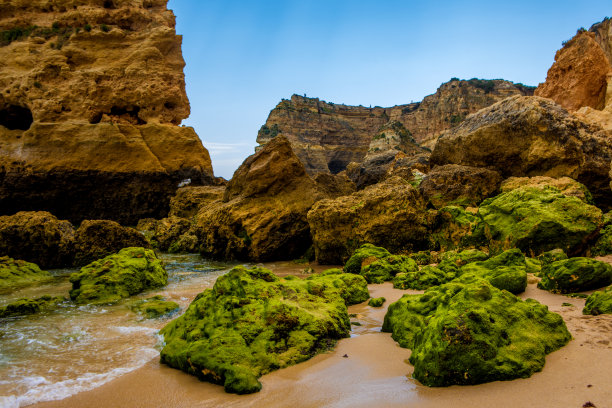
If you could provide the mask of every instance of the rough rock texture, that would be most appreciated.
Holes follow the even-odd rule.
[[[354,182],[350,180],[345,171],[337,174],[321,173],[317,174],[314,179],[318,186],[328,197],[333,198],[352,194],[357,190]]]
[[[482,110],[468,118],[458,126],[445,133],[439,140],[429,159],[433,165],[456,164],[494,169],[500,172],[504,178],[512,176],[529,176],[570,177],[585,185],[591,192],[596,203],[606,207],[612,205],[612,192],[610,188],[610,163],[612,159],[612,140],[597,126],[586,124],[570,114],[560,106],[549,100],[537,97],[517,97],[509,98]]]
[[[122,249],[117,253],[96,261],[84,267],[79,271],[70,275],[70,281],[73,285],[69,295],[73,301],[80,304],[105,304],[117,302],[121,299],[140,293],[148,289],[161,287],[167,284],[167,274],[161,262],[156,256],[153,250],[135,247]]]
[[[519,249],[515,248],[507,251],[483,261],[471,262],[461,267],[459,280],[466,283],[470,283],[480,279],[487,280],[493,286],[499,289],[506,290],[514,294],[521,293],[525,291],[527,284],[526,259]]]
[[[4,291],[9,290],[14,287],[18,287],[51,279],[52,277],[50,273],[41,270],[36,264],[20,260],[16,260],[6,256],[0,256],[0,291]]]
[[[179,305],[175,302],[165,300],[160,294],[149,298],[135,301],[127,306],[134,312],[140,314],[146,318],[151,319],[166,316],[176,312],[180,309]]]
[[[612,314],[612,287],[608,287],[601,291],[597,291],[588,296],[586,300],[585,306],[583,309],[583,314],[599,315],[600,314]]]
[[[35,263],[45,269],[71,266],[74,258],[74,243],[75,233],[74,228],[70,222],[58,219],[48,212],[27,212],[23,211],[10,216],[0,216],[0,256],[7,255],[13,258]]]
[[[287,138],[278,136],[255,154],[247,158],[234,174],[225,191],[223,200],[216,201],[202,208],[196,217],[196,232],[201,245],[201,255],[218,258],[263,261],[268,260],[293,259],[301,257],[311,245],[310,231],[306,216],[308,211],[316,201],[324,196],[314,181],[306,172],[301,162],[293,152]]]
[[[392,337],[403,347],[412,349],[410,363],[414,365],[414,377],[425,385],[432,386],[465,385],[527,377],[543,368],[545,361],[545,355],[564,346],[571,338],[561,316],[548,311],[547,307],[532,299],[523,301],[511,293],[497,289],[484,280],[468,284],[453,282],[429,289],[422,295],[405,295],[398,301],[390,305],[384,320],[382,331],[392,332]]]
[[[150,248],[150,245],[144,235],[132,228],[124,227],[113,221],[105,220],[84,220],[76,231],[75,245],[75,255],[74,266],[82,266],[117,252],[122,249],[128,247],[139,247]]]
[[[485,233],[483,220],[476,214],[477,208],[469,208],[469,211],[459,206],[449,206],[440,209],[435,215],[431,224],[430,228],[432,244],[436,249],[443,251],[468,248],[481,248],[486,246],[488,242]]]
[[[489,197],[497,191],[502,180],[499,172],[486,169],[451,164],[435,167],[424,177],[419,186],[419,190],[423,196],[427,199],[437,208],[441,208],[447,205],[477,206],[483,200]]]
[[[0,31],[4,40],[0,45],[0,213],[12,213],[21,210],[47,210],[62,218],[77,222],[86,219],[110,219],[133,224],[140,218],[151,216],[161,217],[167,214],[169,201],[181,180],[188,179],[197,184],[212,182],[213,175],[209,156],[192,128],[178,126],[189,114],[189,104],[185,93],[181,39],[174,31],[174,15],[166,8],[166,0],[118,0],[108,1],[76,0],[67,5],[10,0],[0,4]]]
[[[346,306],[367,300],[369,296],[365,280],[359,276],[343,273],[339,270],[312,276],[304,280],[295,277],[279,278],[264,268],[247,269],[239,265],[225,275],[218,278],[213,288],[206,290],[197,296],[183,315],[160,330],[166,344],[160,353],[162,362],[196,376],[202,380],[224,385],[225,391],[241,394],[253,393],[261,389],[260,376],[271,371],[304,361],[333,345],[336,340],[349,336],[350,324]]]
[[[15,317],[39,313],[43,311],[48,311],[53,309],[68,299],[62,296],[51,297],[53,296],[45,295],[38,298],[32,299],[26,298],[22,298],[8,304],[0,308],[0,318]]]
[[[350,162],[361,163],[370,150],[384,151],[388,149],[404,151],[402,133],[418,142],[429,140],[431,144],[435,143],[435,139],[445,130],[460,123],[467,115],[512,95],[532,95],[533,88],[501,80],[453,80],[441,85],[435,94],[425,97],[422,102],[395,106],[390,108],[351,106],[329,103],[318,99],[293,95],[290,100],[282,100],[271,112],[267,120],[258,133],[257,142],[262,146],[279,134],[286,136],[291,143],[292,147],[310,175],[325,172],[337,173],[345,169]],[[394,123],[400,123],[406,132],[394,132]]]
[[[176,193],[170,201],[170,207],[169,216],[172,217],[191,218],[195,216],[200,208],[214,201],[222,198],[225,190],[225,186],[187,186],[178,189]]]
[[[558,293],[570,293],[601,288],[612,284],[612,265],[607,263],[589,258],[579,257],[556,261],[542,266],[542,279],[538,284],[539,288]]]
[[[341,264],[362,244],[369,243],[389,249],[391,252],[416,251],[428,248],[429,244],[428,231],[428,214],[423,200],[416,189],[406,181],[398,177],[394,177],[383,182],[366,188],[351,195],[318,201],[308,213],[308,218],[317,260],[323,264]]]
[[[190,220],[183,218],[172,216],[161,220],[149,219],[151,218],[140,220],[136,228],[141,231],[155,249],[172,253],[183,252],[194,253],[199,251],[199,246],[196,235],[194,226]]]
[[[547,186],[553,187],[557,189],[566,196],[574,196],[589,204],[593,204],[592,196],[588,189],[582,184],[568,177],[555,178],[542,176],[537,176],[533,177],[511,177],[503,181],[500,187],[502,193],[510,191],[520,187],[526,186],[543,189]]]

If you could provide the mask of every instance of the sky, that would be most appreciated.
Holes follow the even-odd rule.
[[[168,6],[176,15],[176,32],[183,36],[182,50],[185,61],[186,87],[191,106],[191,116],[182,123],[194,128],[210,153],[215,174],[229,179],[245,158],[255,151],[257,132],[277,103],[295,93],[336,103],[385,107],[419,101],[453,77],[462,78],[504,79],[531,85],[543,82],[562,42],[571,38],[581,26],[586,28],[612,14],[610,0],[504,1],[312,0],[170,0]]]

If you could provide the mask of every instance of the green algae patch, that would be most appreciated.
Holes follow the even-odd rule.
[[[128,305],[131,310],[149,319],[163,317],[178,311],[180,308],[176,302],[171,301],[167,301],[160,295],[149,298],[135,301]]]
[[[0,291],[4,292],[16,287],[25,286],[46,281],[52,279],[52,276],[49,272],[41,270],[36,264],[20,260],[16,260],[7,256],[2,256],[0,259]]]
[[[484,279],[488,281],[495,287],[499,289],[503,289],[515,294],[521,293],[526,289],[527,283],[527,269],[526,258],[519,249],[511,249],[489,259],[484,261],[470,263],[462,267],[460,281],[467,283],[480,279]]]
[[[612,254],[612,224],[611,224],[604,227],[600,232],[600,236],[591,249],[591,254],[594,256],[602,256]]]
[[[443,251],[447,251],[455,249],[474,247],[480,247],[486,245],[486,239],[483,222],[480,216],[472,213],[459,206],[447,206],[439,210],[437,219],[432,232],[431,237],[435,245]]]
[[[612,286],[610,286],[601,291],[597,291],[588,296],[584,307],[582,313],[586,315],[587,314],[593,315],[608,314],[612,314]]]
[[[448,282],[454,279],[458,276],[459,270],[454,264],[448,261],[445,261],[437,266],[430,266],[432,265],[423,266],[420,270],[406,273],[398,273],[392,280],[394,289],[409,289],[422,290]]]
[[[469,263],[480,261],[484,261],[488,259],[489,255],[482,251],[475,249],[468,249],[461,251],[449,251],[441,253],[440,257],[441,261],[450,261],[458,266],[462,266]]]
[[[348,273],[360,274],[362,269],[362,265],[364,262],[369,263],[379,259],[386,258],[392,254],[384,248],[375,246],[371,244],[364,244],[356,250],[346,263],[343,270]]]
[[[538,259],[536,258],[527,257],[525,258],[526,268],[526,272],[536,275],[540,274],[542,262]]]
[[[104,304],[116,302],[123,298],[135,295],[149,289],[161,287],[167,284],[167,274],[160,261],[152,250],[139,247],[131,247],[123,249],[117,253],[93,262],[70,276],[72,287],[70,294],[71,299],[77,303],[82,304],[90,303],[95,304]]]
[[[378,259],[366,265],[368,258],[364,261],[360,274],[365,278],[368,283],[381,283],[392,280],[395,275],[402,273],[413,273],[418,271],[418,266],[415,260],[405,255],[390,255],[384,258]]]
[[[426,251],[413,252],[415,253],[410,254],[410,258],[414,259],[414,260],[417,264],[418,265],[428,265],[433,263],[437,263],[439,260],[436,254],[432,254],[432,252],[428,250],[424,250]]]
[[[589,258],[581,257],[576,257],[550,263],[542,267],[542,278],[538,285],[539,289],[544,289],[556,293],[569,293],[589,290],[601,288],[612,284],[612,265],[607,263]]]
[[[368,305],[372,307],[382,307],[386,301],[386,298],[382,297],[377,297],[379,298],[372,298],[368,301]]]
[[[559,248],[557,248],[540,254],[537,258],[540,262],[541,266],[547,265],[547,264],[558,261],[568,259],[568,257],[564,251]]]
[[[602,212],[597,207],[587,204],[578,198],[562,194],[558,189],[551,187],[540,188],[526,187],[520,187],[484,201],[481,205],[478,212],[484,222],[486,235],[489,240],[489,246],[492,251],[497,252],[515,247],[530,255],[536,255],[556,248],[560,248],[569,253],[579,252],[586,241],[596,234],[602,224]]]
[[[545,362],[545,355],[564,346],[572,338],[560,315],[548,311],[547,307],[532,299],[522,300],[510,293],[496,288],[486,281],[480,280],[468,284],[453,282],[429,289],[423,295],[405,295],[398,301],[390,305],[384,320],[383,331],[392,333],[392,337],[403,347],[411,349],[410,363],[414,365],[414,377],[426,386],[468,385],[494,381],[528,377],[541,370]]]
[[[161,352],[161,362],[196,376],[201,380],[223,385],[227,392],[242,394],[257,392],[262,388],[258,378],[263,374],[304,361],[334,345],[337,340],[349,336],[350,323],[346,305],[363,302],[369,298],[366,281],[363,277],[333,269],[301,279],[295,277],[279,278],[266,269],[257,267],[249,269],[238,265],[225,275],[218,278],[213,288],[205,290],[197,296],[182,316],[172,321],[160,331],[166,343]]]
[[[61,296],[51,297],[53,296],[45,295],[34,299],[24,298],[19,299],[3,307],[0,307],[0,318],[13,317],[29,315],[51,310],[57,307],[61,303],[67,300],[65,297]]]

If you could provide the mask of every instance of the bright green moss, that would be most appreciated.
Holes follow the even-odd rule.
[[[612,254],[612,224],[606,226],[600,231],[600,235],[598,239],[591,249],[591,254],[594,256],[602,256]]]
[[[73,286],[69,296],[77,303],[88,303],[99,304],[112,303],[124,298],[140,293],[148,289],[161,287],[167,284],[167,274],[160,261],[152,250],[136,247],[123,248],[117,253],[91,263],[69,277]]]
[[[538,285],[539,288],[548,290],[554,293],[570,293],[600,288],[612,284],[612,265],[589,258],[579,257],[575,257],[550,263],[543,266],[541,272],[542,278]]]
[[[556,189],[551,187],[540,188],[520,187],[484,201],[479,208],[479,214],[485,223],[485,232],[488,238],[491,250],[496,251],[516,247],[529,254],[537,254],[557,248],[561,248],[567,252],[575,250],[589,237],[598,230],[602,222],[602,212],[596,207],[585,203],[577,197],[566,196]]]
[[[2,256],[0,259],[0,291],[5,291],[11,288],[33,284],[52,279],[52,275],[45,271],[42,271],[36,264],[20,260],[16,260],[6,256]]]
[[[43,296],[35,299],[22,298],[3,307],[0,307],[0,318],[20,316],[34,314],[53,309],[59,304],[67,300],[64,296],[59,296],[53,297],[48,295]]]
[[[537,258],[540,262],[541,266],[545,266],[545,265],[556,261],[568,259],[568,257],[562,249],[558,248],[540,254]]]
[[[541,269],[541,262],[539,259],[535,258],[526,257],[525,259],[526,267],[526,271],[527,273],[531,273],[537,275],[540,273]]]
[[[458,266],[462,266],[469,263],[479,261],[483,261],[488,259],[489,255],[482,251],[475,249],[468,249],[459,252],[457,251],[449,251],[441,253],[440,258],[443,261],[448,261],[452,262]]]
[[[405,273],[398,273],[393,279],[393,287],[399,289],[411,289],[422,290],[448,282],[456,278],[459,269],[451,264],[449,268],[442,268],[429,265],[421,267],[421,270]]]
[[[415,260],[405,255],[390,255],[386,257],[378,259],[371,263],[362,266],[361,273],[365,278],[368,283],[382,283],[390,280],[399,273],[412,273],[418,271],[418,266]],[[364,262],[364,265],[367,261],[367,258]]]
[[[385,302],[386,302],[386,298],[382,297],[377,297],[379,298],[372,298],[368,301],[368,305],[372,307],[382,307]]]
[[[431,251],[426,250],[428,251],[421,251],[413,253],[409,256],[419,265],[428,265],[432,263],[434,263],[438,261],[434,255],[432,255]]]
[[[370,261],[370,264],[373,260],[384,258],[391,255],[391,253],[385,249],[381,247],[377,247],[371,244],[365,244],[356,250],[346,263],[344,267],[344,271],[348,273],[359,274],[361,273],[362,264],[366,259]]]
[[[439,210],[439,218],[438,223],[431,235],[434,242],[441,250],[446,251],[460,248],[473,247],[479,247],[486,244],[486,238],[484,232],[484,225],[480,216],[473,214],[458,206],[447,206]]]
[[[339,339],[348,336],[350,325],[346,305],[365,301],[369,296],[365,279],[359,275],[345,274],[338,270],[329,270],[320,275],[313,275],[303,280],[295,277],[280,279],[266,269],[256,267],[249,270],[239,265],[225,275],[218,278],[213,288],[205,290],[197,296],[182,316],[171,322],[159,332],[164,335],[166,344],[160,353],[162,362],[196,376],[202,380],[224,385],[226,391],[241,394],[257,392],[262,388],[257,378],[268,372],[301,362],[330,347]]]
[[[461,268],[461,275],[460,279],[462,282],[469,283],[479,279],[484,279],[488,281],[495,287],[499,289],[504,289],[515,294],[523,292],[527,285],[527,278],[525,257],[519,249],[511,249],[489,259],[485,261],[469,263]]]
[[[180,307],[176,302],[167,301],[160,295],[145,299],[136,301],[128,305],[131,310],[144,316],[150,319],[162,317],[178,311]]]
[[[509,292],[500,290],[482,279],[469,284],[454,282],[432,288],[421,295],[405,295],[398,301],[390,305],[383,326],[383,331],[391,332],[394,339],[403,347],[412,349],[410,361],[414,366],[414,377],[425,385],[432,386],[464,385],[528,377],[544,367],[545,355],[565,345],[572,338],[561,317],[548,311],[547,307],[531,299],[523,301]]]
[[[612,286],[610,286],[601,291],[597,291],[588,296],[585,305],[583,309],[583,314],[599,315],[600,314],[612,314]]]

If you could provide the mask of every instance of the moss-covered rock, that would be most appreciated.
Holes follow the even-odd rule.
[[[525,257],[519,249],[511,249],[489,259],[484,261],[470,263],[462,267],[460,280],[465,283],[469,283],[480,279],[484,279],[488,281],[495,287],[499,289],[503,289],[515,294],[523,292],[527,285],[527,278]]]
[[[600,314],[612,314],[612,286],[610,286],[601,291],[597,291],[588,296],[585,305],[583,309],[583,314],[599,315]]]
[[[542,278],[538,285],[539,288],[548,290],[554,293],[570,293],[600,288],[612,284],[612,265],[607,263],[589,258],[581,257],[576,257],[550,263],[543,266],[541,272]]]
[[[415,252],[409,255],[413,259],[414,259],[417,265],[427,265],[439,262],[439,257],[438,259],[437,253],[433,253],[427,249],[423,251]]]
[[[526,268],[526,272],[529,273],[537,275],[540,273],[541,269],[542,262],[538,259],[536,258],[527,257],[525,258]]]
[[[2,307],[0,307],[0,318],[21,316],[34,314],[53,309],[59,304],[67,300],[65,297],[61,296],[51,297],[53,296],[46,295],[33,299],[25,298],[21,298]]]
[[[392,254],[384,248],[375,246],[371,244],[363,244],[362,246],[355,250],[351,257],[347,261],[344,267],[344,271],[348,273],[361,274],[362,264],[366,259],[370,263],[376,260],[385,258]]]
[[[530,255],[536,255],[559,247],[568,253],[576,253],[583,250],[584,243],[596,234],[602,223],[602,212],[596,207],[585,203],[577,197],[566,196],[554,187],[537,188],[527,187],[520,187],[486,200],[482,204],[479,209],[479,214],[484,221],[486,234],[489,239],[489,246],[494,252],[515,247]]]
[[[594,244],[591,249],[591,256],[602,256],[612,254],[612,212],[607,212],[609,213],[604,214],[604,225],[600,232],[599,238],[597,240]]]
[[[484,227],[481,217],[459,206],[447,206],[439,210],[431,229],[432,244],[444,251],[465,248],[485,246],[487,242],[485,234]]]
[[[410,273],[418,271],[418,264],[411,258],[404,255],[391,255],[384,258],[376,260],[369,264],[367,257],[362,264],[361,273],[365,278],[368,283],[381,283],[392,280],[394,276],[400,273]]]
[[[165,251],[173,253],[184,252],[198,252],[197,244],[195,246],[192,242],[198,243],[190,221],[186,219],[177,217],[168,217],[160,220],[150,219],[152,218],[143,219],[138,222],[137,229],[143,233],[151,243],[153,247],[161,251]]]
[[[565,345],[572,338],[561,317],[548,311],[547,307],[531,299],[523,301],[509,292],[500,290],[483,280],[468,284],[453,282],[432,288],[421,295],[405,295],[398,301],[390,305],[383,326],[383,331],[392,332],[392,337],[403,347],[412,349],[410,361],[414,366],[414,377],[427,386],[463,385],[528,377],[535,372],[541,370],[545,362],[545,355]]]
[[[438,267],[430,265],[424,266],[419,270],[405,273],[398,273],[393,279],[393,287],[397,289],[411,289],[422,290],[448,282],[456,278],[460,269],[448,264],[442,267]]]
[[[52,278],[51,274],[40,269],[36,264],[20,260],[16,260],[6,256],[2,256],[0,259],[0,291],[6,291],[12,288],[37,283],[48,280]]]
[[[556,261],[568,259],[568,257],[564,251],[559,248],[557,248],[543,253],[538,256],[537,257],[541,264],[543,266]]]
[[[157,318],[171,314],[178,311],[180,308],[176,302],[170,301],[166,301],[161,294],[150,298],[139,300],[131,303],[128,306],[131,310],[144,316],[149,319]]]
[[[453,263],[458,266],[462,266],[472,262],[483,261],[487,260],[489,258],[489,254],[479,250],[475,249],[469,249],[461,251],[449,251],[441,253],[440,256],[441,261],[448,261]]]
[[[138,247],[123,248],[116,254],[111,255],[90,264],[70,276],[72,287],[70,294],[71,299],[78,303],[88,303],[99,304],[112,303],[124,298],[140,293],[148,289],[160,287],[167,284],[167,274],[160,261],[152,250]]]
[[[379,298],[372,298],[368,301],[368,305],[372,307],[382,307],[385,302],[386,302],[386,298],[382,297],[377,297]]]
[[[213,288],[206,290],[197,296],[183,315],[171,322],[161,330],[166,343],[161,352],[162,362],[196,376],[200,379],[223,385],[227,392],[242,394],[257,392],[262,388],[258,378],[265,373],[303,361],[333,345],[336,340],[348,336],[350,325],[346,304],[365,301],[369,297],[364,277],[333,270],[303,280],[293,276],[282,279],[263,268],[247,269],[239,265],[225,275],[218,278]]]

